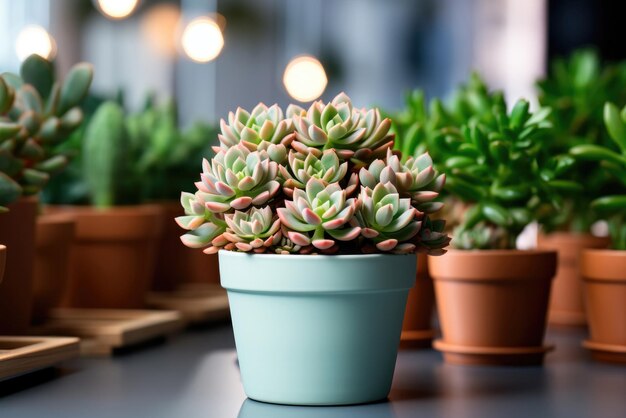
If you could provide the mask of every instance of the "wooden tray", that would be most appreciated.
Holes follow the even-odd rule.
[[[191,325],[196,325],[228,319],[230,314],[229,309],[228,298],[225,290],[218,285],[204,284],[186,284],[178,290],[170,292],[156,292],[149,294],[147,301],[148,306],[157,309],[165,309],[178,311],[186,322]]]
[[[0,336],[0,381],[56,365],[58,363],[79,356],[79,339],[71,337],[24,337]]]
[[[162,337],[166,337],[182,329],[183,324],[179,312],[169,311],[137,310],[92,309],[63,308],[52,311],[47,321],[36,329],[37,334],[46,334],[75,336],[81,338],[81,353],[87,355],[112,355],[116,349],[132,346]]]

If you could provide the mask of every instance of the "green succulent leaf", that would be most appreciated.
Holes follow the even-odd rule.
[[[64,82],[61,88],[59,102],[56,114],[60,116],[64,115],[68,110],[78,105],[86,95],[92,82],[93,74],[93,65],[86,63],[81,63],[76,65],[71,69]]]
[[[49,96],[54,80],[54,68],[51,62],[36,54],[32,54],[23,62],[20,68],[20,74],[25,83],[34,87],[41,97],[45,99]]]
[[[604,120],[608,131],[611,137],[624,154],[626,154],[626,120],[622,120],[619,110],[613,103],[606,103],[604,109]]]

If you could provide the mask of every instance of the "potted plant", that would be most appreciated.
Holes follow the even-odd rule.
[[[405,158],[409,156],[417,156],[428,150],[436,162],[445,154],[448,131],[462,125],[470,119],[486,119],[493,118],[491,108],[502,99],[502,93],[489,91],[486,85],[477,73],[473,73],[467,83],[456,88],[448,103],[434,97],[427,105],[423,91],[418,89],[407,93],[405,108],[392,117],[392,130],[396,135],[395,148],[401,151]],[[410,290],[403,325],[402,341],[404,346],[412,348],[430,347],[432,338],[436,335],[432,325],[435,302],[433,283],[428,271],[427,256],[419,253],[416,282],[415,286]],[[445,204],[439,215],[447,220],[447,231],[451,232],[456,227],[466,208],[465,204],[443,189],[441,195]],[[447,167],[440,167],[442,171]]]
[[[106,101],[99,106],[89,122],[80,140],[81,152],[78,162],[81,166],[81,175],[89,197],[90,206],[55,206],[48,209],[52,213],[72,216],[76,222],[76,233],[74,244],[69,287],[65,296],[64,305],[75,307],[94,308],[143,308],[145,297],[154,273],[155,258],[162,227],[162,209],[155,205],[141,205],[137,177],[133,175],[133,159],[132,146],[125,122],[124,112],[120,105],[112,101]]]
[[[516,240],[525,227],[542,213],[554,212],[562,192],[571,189],[578,190],[578,184],[558,179],[558,162],[543,165],[542,147],[550,128],[546,108],[531,114],[528,102],[520,99],[508,114],[504,100],[500,99],[493,105],[490,118],[471,118],[464,125],[448,129],[442,145],[443,163],[447,177],[447,191],[468,206],[453,235],[453,249],[445,257],[429,259],[429,271],[434,280],[442,337],[433,346],[443,352],[445,361],[460,364],[540,364],[548,348],[543,342],[550,285],[556,269],[556,252],[546,250],[516,251]]]
[[[554,60],[547,78],[538,83],[540,104],[553,108],[550,119],[553,125],[553,133],[550,141],[545,142],[546,151],[548,155],[566,154],[570,148],[584,144],[608,145],[611,141],[603,125],[602,109],[605,101],[626,102],[626,63],[602,65],[597,54],[591,50],[575,51],[569,58]],[[554,280],[549,311],[549,323],[555,325],[577,326],[586,325],[586,320],[581,287],[580,261],[582,251],[586,248],[606,248],[609,243],[608,237],[592,235],[592,225],[602,218],[590,202],[610,192],[610,180],[607,174],[592,162],[580,160],[575,169],[565,172],[563,178],[586,184],[585,193],[573,194],[567,198],[559,214],[541,219],[542,229],[538,237],[538,248],[553,249],[559,251],[559,266]]]
[[[611,248],[602,250],[594,249],[584,250],[582,258],[582,274],[584,281],[583,286],[590,332],[590,339],[584,342],[584,346],[591,350],[594,357],[599,360],[626,363],[626,106],[621,111],[613,104],[607,103],[604,108],[604,118],[607,130],[616,147],[607,147],[596,145],[582,145],[572,148],[571,153],[579,159],[601,162],[601,167],[609,173],[616,181],[608,194],[593,201],[592,204],[595,210],[607,219],[611,236]]]
[[[180,129],[178,125],[176,103],[170,100],[163,104],[158,104],[153,96],[148,96],[143,110],[126,116],[126,126],[134,148],[133,153],[137,162],[134,166],[134,171],[141,184],[141,200],[161,206],[164,213],[162,226],[163,232],[159,247],[152,289],[158,291],[172,291],[185,282],[207,282],[219,286],[219,272],[217,255],[205,256],[198,252],[180,245],[179,236],[179,229],[173,219],[184,214],[178,201],[181,189],[191,190],[197,174],[193,164],[199,158],[208,157],[211,153],[211,145],[216,139],[216,128],[208,124],[197,122],[187,129]]]
[[[441,206],[433,201],[446,178],[438,176],[427,153],[404,163],[391,151],[393,136],[389,134],[390,120],[382,118],[377,109],[355,109],[343,92],[330,103],[314,102],[307,110],[291,105],[284,119],[276,106],[276,119],[243,127],[246,111],[238,110],[222,127],[221,145],[211,161],[205,159],[197,193],[183,193],[181,199],[186,215],[176,219],[180,226],[189,231],[181,239],[187,245],[211,254],[219,251],[221,283],[227,289],[244,389],[250,398],[266,402],[305,405],[327,405],[365,403],[385,398],[390,389],[408,291],[415,279],[416,263],[415,251],[441,255],[450,238],[443,232],[445,221],[432,221],[428,215]]]
[[[62,169],[68,163],[66,158],[51,151],[53,145],[64,140],[82,121],[82,112],[76,107],[85,95],[91,82],[93,71],[89,64],[78,64],[71,69],[63,83],[55,81],[51,63],[38,56],[34,55],[27,58],[21,66],[20,75],[5,73],[0,78],[0,112],[2,120],[2,141],[0,153],[0,169],[2,173],[2,204],[15,201],[9,205],[10,212],[0,217],[0,241],[10,247],[5,280],[0,292],[0,331],[7,333],[22,333],[30,326],[34,279],[54,282],[54,286],[63,286],[62,278],[54,275],[60,269],[66,259],[56,260],[55,268],[42,272],[36,269],[33,277],[33,267],[38,264],[39,257],[35,258],[35,221],[38,210],[37,194],[53,174]],[[56,246],[63,247],[62,237],[56,237]]]

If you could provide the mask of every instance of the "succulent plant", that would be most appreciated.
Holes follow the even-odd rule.
[[[285,119],[282,109],[276,104],[269,107],[260,102],[252,111],[248,112],[242,108],[238,108],[234,113],[230,112],[228,116],[228,124],[223,118],[220,122],[221,132],[218,136],[220,143],[220,148],[226,150],[240,143],[251,151],[262,150],[269,150],[278,145],[288,146],[294,138],[294,131],[292,119]],[[274,157],[274,152],[269,152],[270,156]]]
[[[118,167],[110,175],[107,188],[114,194],[108,199],[113,205],[134,204],[143,201],[161,201],[178,199],[181,189],[189,189],[197,177],[197,171],[191,163],[198,159],[212,155],[211,146],[217,142],[217,130],[214,126],[197,122],[185,130],[178,128],[176,103],[170,99],[158,104],[153,95],[149,95],[142,110],[130,113],[123,110],[121,100],[105,100],[95,96],[88,96],[84,108],[86,118],[82,128],[56,150],[60,153],[75,156],[66,171],[52,181],[45,189],[44,197],[47,202],[59,204],[82,204],[93,203],[95,195],[105,193],[89,180],[88,169],[82,159],[89,136],[98,136],[96,147],[102,147],[103,157],[95,154],[93,158],[108,160],[111,167]],[[101,111],[99,107],[106,107],[108,111]],[[97,182],[101,187],[106,182]],[[106,118],[101,112],[110,114]],[[93,121],[97,114],[99,121]],[[121,154],[117,148],[124,149]]]
[[[240,210],[246,209],[251,205],[264,205],[277,194],[281,184],[277,181],[278,167],[277,163],[271,160],[267,152],[263,150],[251,151],[241,143],[226,150],[220,150],[210,162],[205,159],[203,163],[203,170],[200,181],[195,184],[202,193],[208,208],[217,213],[223,213],[231,209]]]
[[[438,210],[442,204],[434,201],[446,178],[437,174],[427,154],[401,164],[400,157],[390,151],[393,145],[393,136],[388,134],[390,120],[381,118],[378,109],[362,110],[354,109],[348,97],[341,93],[330,103],[315,102],[308,110],[292,105],[287,110],[287,120],[280,109],[257,106],[251,115],[241,109],[229,115],[229,125],[222,121],[221,144],[211,162],[204,160],[202,174],[195,194],[183,193],[181,201],[187,215],[177,218],[180,226],[189,231],[180,239],[186,244],[212,254],[220,249],[247,252],[271,252],[279,254],[290,254],[387,252],[394,253],[424,252],[434,255],[442,254],[450,239],[444,231],[445,221],[431,220],[427,214]],[[292,133],[277,136],[269,131],[282,123],[286,126],[295,126],[295,140]]]
[[[342,241],[352,241],[359,235],[361,228],[350,222],[353,218],[358,205],[355,199],[346,199],[346,192],[336,183],[325,185],[323,181],[312,177],[307,183],[305,190],[295,189],[293,193],[293,201],[285,201],[285,207],[276,210],[289,239],[298,245],[303,246],[312,245],[319,250],[331,250],[335,245],[335,240]]]
[[[599,162],[601,169],[607,172],[616,182],[611,185],[611,192],[592,201],[592,205],[602,217],[607,217],[609,225],[609,232],[611,236],[613,249],[626,250],[626,106],[620,111],[613,103],[606,103],[604,107],[604,119],[607,131],[613,142],[613,147],[589,144],[573,147],[569,152],[578,159]]]
[[[53,64],[37,55],[31,55],[23,63],[20,69],[20,75],[7,73],[0,75],[0,170],[3,174],[0,185],[3,196],[0,200],[1,204],[9,203],[20,195],[35,195],[48,181],[51,175],[56,174],[68,164],[67,157],[54,153],[54,146],[65,140],[81,124],[83,116],[81,110],[77,107],[87,93],[93,76],[93,70],[90,64],[83,63],[73,66],[63,83],[55,80]]]
[[[409,197],[420,212],[431,213],[438,211],[444,205],[440,202],[432,202],[443,188],[445,181],[445,174],[438,174],[428,153],[424,153],[416,158],[410,158],[403,164],[398,156],[388,149],[386,161],[376,160],[367,168],[362,168],[358,174],[362,185],[371,189],[375,188],[377,184],[391,183],[403,197]]]
[[[345,93],[340,93],[328,105],[320,101],[314,102],[305,113],[294,112],[293,120],[296,131],[296,138],[292,147],[304,154],[308,153],[307,148],[324,149],[335,149],[338,156],[342,161],[349,160],[359,167],[367,164],[374,159],[385,155],[387,149],[393,147],[393,135],[388,134],[392,121],[387,118],[382,118],[378,109],[354,109],[350,99]]]
[[[317,178],[327,184],[340,182],[345,178],[348,171],[348,162],[342,163],[334,150],[328,150],[322,151],[315,149],[310,149],[309,154],[303,154],[294,150],[290,150],[288,158],[288,166],[279,165],[279,170],[284,180],[283,189],[286,195],[290,197],[293,195],[293,189],[304,189],[307,182],[312,178]],[[357,178],[355,173],[352,173],[348,183],[347,194],[351,195],[357,184]]]
[[[247,212],[234,211],[234,213],[225,215],[225,220],[229,228],[223,233],[223,237],[230,242],[225,247],[225,249],[237,249],[245,252],[252,251],[258,253],[264,252],[275,243],[279,243],[282,236],[280,221],[274,214],[270,206],[260,208],[251,207]]]
[[[448,193],[469,205],[455,231],[453,245],[466,248],[470,245],[481,247],[488,245],[509,249],[515,248],[517,237],[531,221],[554,215],[560,206],[563,193],[580,191],[578,183],[560,179],[559,176],[564,168],[551,160],[544,162],[543,146],[550,131],[549,109],[541,109],[533,114],[529,110],[529,103],[520,99],[508,114],[505,106],[494,106],[492,119],[470,119],[468,123],[462,125],[447,143],[444,162],[441,168],[447,175],[446,181]]]
[[[592,50],[578,50],[568,57],[555,59],[551,64],[547,78],[537,83],[541,105],[552,107],[550,121],[554,127],[550,140],[545,143],[544,150],[547,155],[567,154],[570,148],[582,145],[590,145],[611,146],[611,139],[604,127],[603,116],[603,107],[605,102],[626,103],[626,62],[615,64],[602,64],[596,52]],[[589,233],[592,224],[603,216],[591,204],[592,200],[611,192],[612,180],[605,170],[592,162],[579,159],[575,168],[563,173],[563,179],[585,184],[585,192],[569,196],[565,201],[563,207],[558,216],[547,218],[542,222],[545,230],[563,229],[581,233]],[[563,157],[561,165],[574,163]]]

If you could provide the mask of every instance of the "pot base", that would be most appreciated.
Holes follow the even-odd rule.
[[[404,349],[425,348],[430,348],[432,345],[432,341],[435,336],[435,329],[425,329],[427,330],[422,330],[402,331],[401,336],[400,348]]]
[[[599,361],[626,365],[626,346],[599,343],[588,340],[582,342],[582,346],[590,351],[593,359]]]
[[[582,312],[566,311],[550,310],[548,314],[548,322],[550,326],[565,327],[586,327],[587,323],[586,315]]]
[[[554,346],[550,345],[533,347],[476,347],[450,344],[438,339],[433,342],[433,347],[437,350],[443,353],[444,361],[451,364],[466,365],[525,366],[542,365],[545,354],[554,349]]]

